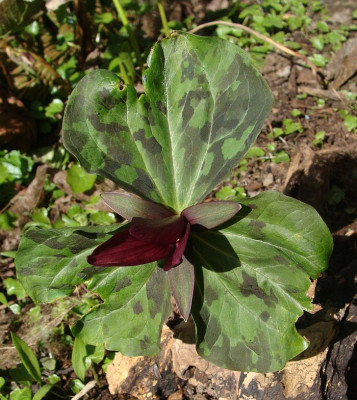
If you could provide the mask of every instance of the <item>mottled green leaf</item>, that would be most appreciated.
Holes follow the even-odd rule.
[[[94,276],[89,289],[99,294],[104,301],[104,303],[96,307],[73,327],[74,334],[86,343],[94,345],[104,344],[105,349],[119,351],[128,356],[153,355],[159,352],[160,335],[162,325],[171,313],[170,292],[168,281],[166,274],[162,269],[157,267],[157,262],[142,266],[107,268],[101,273]]]
[[[248,56],[234,44],[215,37],[210,38],[181,33],[176,33],[170,38],[162,40],[155,45],[148,60],[148,68],[144,77],[145,94],[139,97],[132,86],[122,86],[117,75],[101,69],[91,72],[77,85],[70,98],[66,109],[63,126],[63,140],[67,149],[75,155],[86,170],[109,178],[128,191],[162,204],[179,213],[188,206],[198,203],[218,184],[227,177],[254,141],[272,105],[272,95],[264,79],[250,64]]]
[[[97,226],[93,227],[80,227],[44,230],[40,229],[33,229],[26,232],[22,238],[15,260],[18,278],[31,298],[37,302],[50,302],[58,298],[63,297],[71,293],[76,285],[92,275],[97,270],[86,262],[86,257],[100,244],[109,238],[118,231],[118,226]]]
[[[283,368],[286,362],[304,350],[308,344],[296,331],[295,322],[305,309],[311,309],[310,299],[305,295],[310,283],[310,277],[316,278],[320,272],[326,268],[329,256],[332,250],[332,239],[327,227],[313,208],[277,192],[267,192],[250,199],[241,200],[243,209],[220,230],[200,232],[194,235],[192,244],[195,256],[196,282],[192,312],[196,325],[198,352],[206,359],[217,365],[234,370],[250,370],[262,372],[275,371]]]
[[[171,311],[171,294],[166,273],[154,263],[132,267],[119,267],[107,268],[90,266],[86,261],[86,257],[92,252],[94,248],[118,232],[118,226],[97,226],[93,227],[69,228],[45,230],[36,229],[28,231],[22,239],[16,259],[18,276],[30,296],[37,302],[49,302],[71,293],[76,285],[88,279],[88,288],[103,299],[104,303],[92,309],[73,329],[74,334],[85,343],[89,345],[103,345],[110,350],[118,350],[127,355],[151,355],[158,352],[161,328]],[[80,368],[78,373],[84,378]]]

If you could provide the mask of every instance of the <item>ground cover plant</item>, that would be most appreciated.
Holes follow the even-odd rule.
[[[220,39],[200,37],[183,33],[176,33],[155,45],[149,57],[148,68],[144,76],[145,94],[138,97],[132,85],[123,86],[115,74],[102,70],[91,72],[75,88],[68,103],[63,124],[64,145],[87,171],[108,177],[129,193],[103,193],[103,200],[117,213],[131,221],[130,225],[48,230],[28,230],[22,239],[16,257],[17,274],[28,294],[37,302],[48,302],[71,293],[77,284],[87,282],[88,288],[101,296],[103,303],[95,307],[73,327],[74,335],[89,345],[103,345],[110,350],[118,350],[127,355],[153,355],[158,352],[161,327],[171,312],[171,293],[185,321],[191,313],[196,326],[197,350],[207,360],[229,369],[266,372],[281,369],[287,361],[305,349],[308,343],[297,333],[294,323],[303,310],[310,308],[310,299],[305,295],[311,280],[326,268],[332,245],[330,233],[316,211],[304,204],[275,192],[267,192],[240,202],[219,202],[201,203],[214,187],[230,174],[254,141],[272,105],[272,97],[268,86],[239,47]]]

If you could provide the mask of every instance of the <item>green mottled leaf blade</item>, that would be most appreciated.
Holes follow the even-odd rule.
[[[311,300],[305,295],[310,283],[310,277],[314,278],[326,267],[332,248],[332,238],[326,226],[313,208],[276,192],[267,192],[250,199],[241,200],[243,208],[239,214],[219,230],[202,232],[195,235],[192,244],[196,261],[196,283],[192,312],[197,328],[197,350],[204,358],[218,365],[235,370],[251,370],[261,372],[280,370],[287,361],[297,355],[307,347],[307,343],[296,331],[295,322],[305,309],[311,309]]]
[[[46,303],[65,296],[71,293],[76,285],[80,283],[98,270],[87,263],[86,258],[98,245],[107,240],[118,231],[118,226],[96,226],[94,227],[81,227],[43,230],[39,229],[33,229],[26,232],[22,238],[15,260],[18,277],[26,291],[34,301]]]
[[[146,100],[144,95],[138,100],[134,87],[129,85],[121,90],[119,78],[113,73],[103,70],[97,70],[90,73],[79,82],[69,99],[64,116],[63,127],[63,141],[66,148],[77,157],[82,166],[89,172],[109,178],[127,191],[135,193],[143,197],[166,205],[166,201],[162,193],[169,189],[170,181],[160,159],[160,147],[151,134]],[[161,188],[160,183],[164,184],[164,188]]]
[[[106,268],[106,273],[94,276],[89,288],[100,295],[104,299],[104,303],[96,307],[73,327],[73,333],[86,343],[94,345],[103,344],[107,350],[119,351],[128,356],[149,355],[155,355],[159,350],[161,327],[171,312],[170,291],[166,273],[154,263],[139,266],[131,267]]]
[[[65,113],[63,127],[63,140],[66,148],[74,154],[86,170],[109,178],[126,190],[164,205],[178,213],[187,207],[201,201],[218,184],[229,175],[255,139],[272,105],[272,95],[266,83],[259,73],[251,66],[245,53],[233,44],[218,38],[207,38],[178,32],[172,37],[158,42],[152,50],[144,80],[146,94],[138,97],[133,87],[121,88],[119,80],[115,75],[107,71],[98,70],[90,73],[78,84],[71,96]]]
[[[213,37],[204,37],[180,33],[168,40],[164,40],[155,45],[146,75],[146,89],[156,124],[152,128],[153,134],[159,142],[164,144],[162,153],[165,164],[171,172],[176,204],[171,206],[176,210],[181,211],[188,206],[198,203],[210,193],[212,189],[229,175],[256,138],[266,117],[271,109],[273,99],[268,85],[258,72],[251,66],[247,55],[238,47],[229,42]],[[158,88],[157,82],[163,82],[163,86]]]

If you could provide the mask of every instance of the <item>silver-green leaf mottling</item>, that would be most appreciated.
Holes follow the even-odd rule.
[[[306,294],[312,279],[326,268],[332,249],[332,240],[328,229],[315,210],[305,204],[276,192],[266,192],[253,198],[242,201],[243,208],[232,220],[219,230],[203,232],[194,236],[193,247],[195,256],[196,282],[192,313],[196,324],[198,352],[209,361],[229,369],[237,370],[267,372],[282,369],[286,362],[304,350],[308,344],[296,331],[295,322],[302,312],[311,308],[311,301]]]
[[[177,33],[170,38],[162,40],[155,45],[149,57],[149,65],[144,77],[145,94],[139,97],[132,86],[121,87],[118,77],[113,73],[102,70],[93,71],[81,81],[71,95],[65,114],[63,126],[63,138],[65,147],[76,156],[86,170],[109,178],[125,189],[162,204],[177,212],[204,199],[214,187],[227,177],[255,140],[272,106],[272,96],[269,88],[262,76],[252,67],[246,54],[236,45],[218,38],[210,38],[181,33]]]

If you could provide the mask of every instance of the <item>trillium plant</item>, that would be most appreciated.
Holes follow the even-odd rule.
[[[150,54],[144,80],[145,94],[138,96],[133,86],[122,84],[116,74],[103,70],[92,71],[80,81],[70,97],[63,121],[63,143],[87,171],[111,179],[121,189],[102,195],[104,202],[127,221],[121,225],[28,230],[22,238],[15,261],[19,278],[29,294],[37,302],[50,302],[70,294],[82,282],[103,300],[72,327],[73,334],[87,344],[101,345],[129,356],[154,355],[159,351],[161,327],[172,312],[172,302],[185,321],[192,316],[196,329],[196,347],[199,354],[210,362],[228,369],[265,372],[278,370],[309,345],[296,329],[294,324],[303,311],[311,308],[311,300],[306,294],[310,284],[326,267],[332,248],[331,235],[316,211],[310,206],[276,192],[266,192],[239,202],[204,201],[212,190],[229,176],[256,138],[272,106],[272,94],[265,80],[251,65],[248,56],[234,44],[217,38],[206,38],[184,33],[176,33],[157,43]]]

